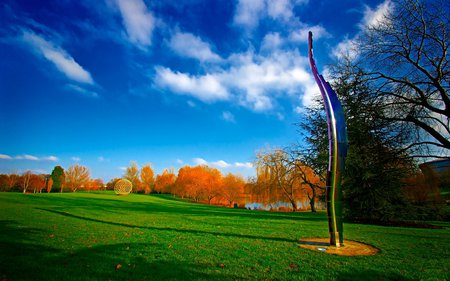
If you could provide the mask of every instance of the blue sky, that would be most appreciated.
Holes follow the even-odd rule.
[[[140,165],[151,163],[157,173],[172,166],[175,170],[184,165],[207,164],[221,169],[224,173],[233,172],[247,176],[255,174],[252,165],[256,151],[267,146],[284,147],[300,139],[294,123],[300,122],[301,112],[318,92],[307,63],[307,30],[314,32],[315,54],[319,69],[326,72],[326,65],[332,63],[352,45],[352,40],[365,25],[375,22],[394,5],[388,0],[347,1],[277,0],[202,1],[198,0],[156,1],[133,0],[77,1],[55,1],[5,0],[0,5],[0,173],[32,171],[50,173],[56,164],[67,168],[74,164],[89,166],[92,177],[107,180],[123,175],[123,169],[133,160]]]

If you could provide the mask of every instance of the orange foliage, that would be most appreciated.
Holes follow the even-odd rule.
[[[50,193],[53,185],[53,179],[50,177],[49,177],[47,182],[47,186],[46,187],[47,193]]]
[[[161,193],[172,193],[173,186],[176,180],[176,175],[174,174],[172,170],[169,170],[165,169],[162,174],[156,176],[156,179],[154,184],[154,188],[156,192]]]
[[[103,180],[99,179],[90,179],[82,188],[85,190],[89,191],[102,190],[104,189],[104,185]]]
[[[206,199],[210,204],[212,200],[220,195],[222,183],[222,176],[219,170],[205,166],[196,166],[194,167],[186,166],[181,168],[180,167],[174,188],[174,193],[182,197],[188,197],[197,202]]]
[[[141,181],[144,188],[144,193],[147,194],[148,194],[153,191],[152,190],[154,186],[154,172],[150,164],[149,164],[141,168],[140,177]]]
[[[223,182],[222,195],[227,202],[230,206],[233,206],[233,204],[244,197],[244,191],[245,181],[241,176],[237,176],[230,173],[223,178]]]
[[[45,176],[43,175],[38,175],[32,174],[30,180],[30,185],[32,189],[33,187],[33,193],[41,193],[42,191],[45,187],[46,182],[45,180]]]

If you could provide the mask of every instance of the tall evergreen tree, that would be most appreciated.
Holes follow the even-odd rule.
[[[63,190],[63,189],[65,181],[65,174],[64,169],[60,166],[55,166],[51,174],[52,182],[53,180],[53,185],[52,189],[55,191],[59,190],[61,193]]]
[[[380,116],[384,114],[383,104],[373,99],[374,92],[363,79],[364,73],[348,69],[340,69],[339,74],[333,83],[333,87],[341,100],[346,116],[349,146],[343,183],[344,213],[347,219],[356,220],[391,220],[408,216],[410,212],[407,201],[402,191],[402,180],[407,174],[412,166],[412,162],[402,153],[401,146],[408,133],[403,131],[404,127],[398,127],[392,122],[388,122]],[[299,157],[318,174],[324,175],[328,164],[328,144],[325,111],[322,102],[318,100],[317,105],[307,109],[303,120],[300,124],[300,131],[303,135],[306,144],[300,146]]]

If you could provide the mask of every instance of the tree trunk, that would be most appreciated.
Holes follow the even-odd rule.
[[[311,186],[312,191],[312,195],[310,199],[310,202],[311,212],[316,212],[315,203],[316,195],[316,191],[315,187]]]
[[[295,212],[297,211],[297,205],[295,199],[290,197],[289,200],[292,206],[292,211]]]

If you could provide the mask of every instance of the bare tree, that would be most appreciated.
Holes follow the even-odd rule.
[[[290,162],[289,155],[283,150],[278,148],[272,151],[268,149],[257,154],[256,166],[257,166],[258,177],[264,176],[268,184],[273,186],[282,192],[283,196],[288,200],[292,207],[293,212],[297,210],[297,200],[296,196],[299,189],[298,178],[296,174],[295,167],[292,166]]]
[[[83,185],[87,184],[89,182],[90,178],[90,172],[88,168],[77,164],[70,167],[69,168],[65,173],[66,179],[66,183],[71,189],[74,192]]]
[[[403,126],[410,126],[415,129],[414,138],[405,145],[405,150],[409,151],[412,156],[427,157],[440,157],[450,154],[450,99],[448,94],[450,85],[450,69],[448,55],[450,44],[450,2],[445,0],[394,0],[393,9],[385,15],[383,19],[368,26],[358,39],[359,54],[356,63],[367,74],[367,82],[372,83],[378,90],[377,98],[383,102],[387,120],[397,122]]]
[[[24,172],[21,178],[20,184],[22,188],[24,194],[26,193],[28,188],[29,188],[32,176],[33,175],[31,171],[28,171]]]
[[[7,190],[11,191],[17,183],[19,179],[19,177],[17,173],[12,173],[8,174],[8,187],[9,189]]]
[[[133,191],[136,192],[140,191],[141,187],[141,182],[139,178],[140,172],[139,174],[139,169],[137,164],[135,161],[131,161],[129,167],[127,167],[125,173],[124,178],[128,179],[132,184]]]

